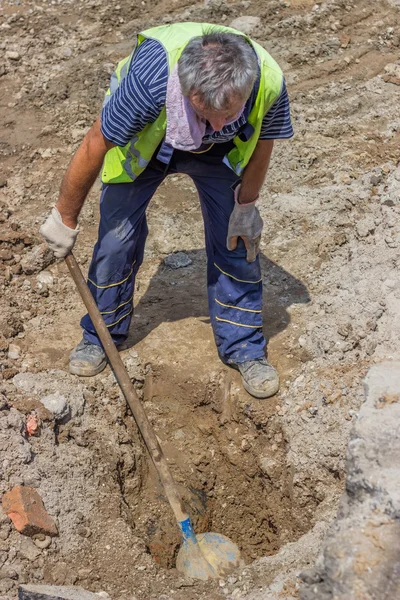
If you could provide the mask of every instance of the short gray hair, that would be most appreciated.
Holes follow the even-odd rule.
[[[187,97],[191,94],[196,93],[204,104],[205,108],[212,110],[223,110],[229,108],[234,99],[240,98],[246,101],[251,94],[258,72],[258,62],[256,54],[249,41],[242,35],[226,32],[212,31],[201,36],[191,39],[184,49],[178,62],[178,75],[183,95]]]

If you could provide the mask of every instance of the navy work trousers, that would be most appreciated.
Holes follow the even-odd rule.
[[[88,275],[88,283],[114,341],[118,345],[126,340],[132,316],[135,278],[144,256],[144,248],[147,235],[146,209],[157,188],[168,174],[183,173],[191,177],[198,191],[204,223],[206,248],[208,260],[207,277],[209,310],[217,348],[221,359],[228,363],[238,363],[264,356],[265,342],[262,330],[262,283],[259,259],[251,263],[247,262],[244,244],[241,238],[235,251],[229,251],[226,246],[229,219],[234,206],[234,189],[238,176],[222,162],[222,157],[188,152],[175,151],[168,167],[154,158],[140,176],[133,183],[105,184],[101,193],[99,233]],[[85,315],[81,322],[86,340],[101,345],[89,316]]]

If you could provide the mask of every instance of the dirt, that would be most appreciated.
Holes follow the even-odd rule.
[[[371,363],[398,357],[400,236],[399,103],[400,87],[387,76],[400,61],[400,15],[396,2],[351,1],[215,1],[193,4],[180,0],[124,4],[111,0],[34,2],[0,3],[1,154],[0,197],[0,394],[1,493],[21,482],[39,489],[48,512],[57,519],[60,536],[38,555],[27,550],[5,516],[0,519],[0,594],[14,594],[19,582],[77,584],[93,591],[103,590],[118,600],[221,598],[296,598],[298,583],[295,572],[315,560],[326,525],[333,519],[344,484],[344,460],[349,431],[363,398],[362,380]],[[205,284],[205,256],[201,216],[194,185],[184,176],[171,176],[158,190],[149,208],[150,235],[138,281],[129,347],[121,353],[169,461],[198,531],[216,530],[238,543],[248,567],[226,580],[202,584],[184,579],[173,569],[179,538],[171,513],[133,421],[109,369],[89,381],[68,375],[68,351],[80,340],[79,319],[85,311],[63,262],[54,262],[43,246],[37,229],[56,200],[61,177],[75,149],[98,114],[111,72],[118,60],[130,52],[135,32],[162,23],[186,20],[226,23],[245,15],[261,17],[251,36],[267,48],[285,71],[296,137],[276,144],[260,207],[265,223],[262,245],[265,329],[271,362],[279,369],[283,387],[275,397],[261,403],[243,392],[238,374],[219,363],[209,322]],[[96,182],[82,213],[76,256],[86,271],[97,231],[100,182]],[[39,401],[57,390],[71,407],[69,420],[57,423]],[[185,252],[193,263],[173,271],[162,260],[175,251]],[[33,412],[41,419],[40,435],[27,438],[24,419]]]

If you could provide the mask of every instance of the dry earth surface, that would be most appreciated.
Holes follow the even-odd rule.
[[[298,597],[298,572],[313,564],[344,487],[344,460],[350,430],[363,399],[362,380],[369,366],[386,358],[399,358],[400,312],[400,168],[397,161],[400,136],[400,2],[331,0],[317,4],[311,0],[209,0],[196,4],[183,0],[127,2],[96,0],[0,1],[0,147],[2,166],[0,177],[0,494],[20,483],[37,488],[49,513],[56,518],[60,534],[47,547],[17,533],[6,516],[0,514],[0,593],[14,599],[18,583],[76,584],[95,592],[103,590],[116,600],[191,600],[203,598],[289,599]],[[54,262],[40,239],[38,228],[56,200],[61,177],[73,153],[100,110],[105,89],[116,63],[130,52],[136,32],[153,25],[185,20],[230,24],[247,31],[272,54],[284,70],[288,82],[295,138],[277,143],[260,207],[265,224],[262,246],[265,330],[270,339],[269,356],[283,379],[280,393],[265,402],[257,401],[242,391],[238,375],[219,363],[207,314],[203,233],[199,204],[192,182],[184,176],[170,177],[158,190],[149,209],[150,235],[138,280],[130,348],[121,354],[152,422],[199,531],[213,530],[226,534],[241,547],[247,568],[224,580],[203,584],[182,578],[173,567],[180,536],[135,425],[109,369],[89,381],[67,374],[68,352],[80,340],[79,319],[85,311],[63,262]],[[100,182],[96,183],[83,210],[76,256],[86,270],[96,236]],[[163,259],[180,250],[192,260],[187,267],[172,270]],[[39,435],[27,437],[26,420],[32,413],[42,421]]]

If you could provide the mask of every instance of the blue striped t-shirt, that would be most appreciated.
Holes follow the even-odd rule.
[[[157,40],[147,39],[139,46],[134,55],[127,75],[123,78],[114,94],[108,97],[101,114],[101,130],[105,138],[118,146],[124,146],[139,132],[148,124],[156,120],[165,104],[166,98],[168,75],[168,63],[165,49]],[[280,95],[264,117],[259,139],[278,139],[289,138],[293,136],[293,130],[290,117],[289,102],[285,81],[284,80]],[[250,97],[242,114],[237,121],[223,127],[221,131],[206,135],[203,139],[204,143],[220,143],[232,140],[245,124],[253,104],[255,94],[253,93]]]

